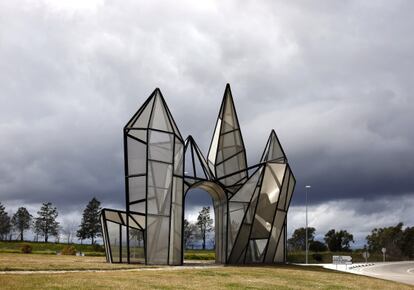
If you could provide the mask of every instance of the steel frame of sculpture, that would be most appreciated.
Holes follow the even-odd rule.
[[[159,89],[155,90],[124,127],[124,143],[126,211],[102,209],[101,220],[107,261],[114,263],[121,262],[134,263],[179,265],[183,264],[183,228],[185,196],[190,189],[198,187],[207,191],[212,196],[215,215],[216,262],[227,264],[272,263],[282,263],[286,261],[286,223],[288,210],[296,182],[284,152],[274,130],[272,130],[259,163],[249,167],[247,163],[246,152],[229,84],[227,84],[207,157],[206,159],[191,135],[184,141]]]

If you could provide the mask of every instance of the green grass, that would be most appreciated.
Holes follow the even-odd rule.
[[[215,260],[215,251],[213,250],[185,250],[184,255],[184,259],[189,260]]]
[[[237,267],[231,266],[200,269],[173,267],[145,270],[149,266],[137,265],[113,264],[105,263],[105,258],[99,257],[55,256],[15,254],[0,254],[0,266],[3,271],[11,271],[0,275],[0,281],[1,289],[131,289],[377,289],[414,289],[413,287],[393,282],[352,274],[326,270],[319,267],[306,267],[286,265],[264,266],[243,266]],[[79,269],[83,270],[100,269],[105,269],[110,271],[102,272],[50,273],[17,274],[14,270],[64,270]],[[121,269],[131,269],[128,271],[114,271]]]
[[[51,270],[105,270],[124,269],[148,267],[149,266],[134,264],[113,264],[107,263],[105,257],[97,257],[91,256],[89,257],[57,255],[49,256],[51,255],[31,254],[0,253],[0,271],[28,271]]]
[[[21,248],[23,244],[27,244],[31,245],[32,249],[32,253],[37,254],[55,254],[61,251],[65,246],[72,245],[76,248],[76,250],[84,253],[88,256],[105,256],[105,252],[103,246],[97,245],[92,245],[84,244],[82,245],[78,244],[56,243],[34,242],[7,241],[0,241],[0,253],[21,253]]]

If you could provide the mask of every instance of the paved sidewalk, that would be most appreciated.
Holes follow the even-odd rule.
[[[411,285],[414,285],[414,261],[404,261],[400,262],[381,262],[364,264],[366,263],[358,263],[346,266],[346,265],[322,264],[317,264],[323,267],[328,269],[346,272],[378,278],[388,280],[399,282]]]

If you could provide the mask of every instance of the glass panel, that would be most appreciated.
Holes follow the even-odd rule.
[[[148,213],[169,215],[170,202],[171,198],[172,174],[172,165],[168,164],[151,161],[149,161],[148,184]]]
[[[128,178],[129,188],[128,186],[129,194],[129,201],[132,202],[146,198],[146,176],[141,176],[137,177],[130,177]]]
[[[112,255],[112,261],[115,262],[120,262],[120,225],[109,221],[107,221],[107,225],[109,241],[110,246]]]
[[[278,244],[275,257],[274,262],[278,263],[282,263],[285,262],[285,253],[284,249],[285,245],[285,232],[283,229],[281,232],[281,236],[279,240],[279,244]]]
[[[185,151],[185,158],[184,173],[187,177],[188,176],[194,177],[194,170],[193,163],[192,148],[191,143],[188,143],[188,144]]]
[[[258,199],[259,191],[259,187],[257,187],[255,191],[254,195],[247,212],[246,215],[244,223],[251,224],[253,223],[254,214],[255,212],[256,206]]]
[[[170,219],[171,224],[170,241],[170,264],[179,265],[181,262],[181,247],[182,239],[181,241],[182,221],[182,214],[183,192],[183,182],[182,178],[174,177],[174,182],[172,197],[171,220]]]
[[[137,115],[135,119],[131,122],[127,124],[127,127],[140,128],[147,128],[149,123],[149,119],[153,104],[154,98],[153,96],[148,103],[143,105],[139,110]]]
[[[256,171],[254,175],[251,176],[248,180],[240,189],[240,190],[235,193],[231,199],[231,201],[250,202],[250,200],[257,185],[260,175],[262,171],[263,167],[262,167]]]
[[[143,130],[131,129],[128,131],[128,135],[130,135],[144,142],[146,142],[147,136],[147,130]]]
[[[221,120],[219,119],[218,119],[216,127],[214,133],[211,145],[209,151],[208,156],[209,164],[212,164],[211,169],[214,173],[214,166],[218,148],[218,145],[220,133]]]
[[[244,219],[238,235],[233,247],[233,249],[229,258],[230,263],[235,263],[237,262],[241,253],[245,248],[248,242],[249,238],[250,230],[256,204],[259,191],[259,188],[256,188],[253,198],[253,199],[249,206]]]
[[[104,244],[105,249],[106,261],[109,262],[110,262],[110,258],[108,241],[108,237],[106,233],[106,221],[103,214],[100,215],[100,220],[102,228],[102,236]]]
[[[240,127],[237,123],[236,115],[234,105],[230,91],[226,89],[225,104],[224,108],[224,112],[222,112],[222,116],[223,122],[227,125],[222,127],[225,127],[223,128],[225,132]]]
[[[122,223],[122,221],[118,213],[119,212],[108,210],[103,211],[105,212],[105,218],[110,221],[118,223]]]
[[[282,183],[286,168],[287,165],[285,164],[272,163],[268,163],[268,167],[271,169],[271,173],[279,185]]]
[[[149,130],[149,159],[161,161],[171,163],[173,162],[173,144],[174,136],[171,134],[165,133]]]
[[[284,179],[283,179],[281,187],[280,196],[278,204],[278,209],[280,209],[284,210],[286,206],[287,194],[288,185],[289,181],[289,174],[287,169],[285,172],[285,174]]]
[[[143,201],[138,203],[132,204],[129,206],[130,211],[141,213],[145,214],[145,201]]]
[[[294,190],[295,182],[296,182],[292,174],[290,174],[289,180],[289,184],[287,196],[286,209],[287,211],[292,195]],[[290,172],[290,167],[289,169],[289,174]]]
[[[285,220],[286,214],[285,212],[277,211],[275,217],[270,237],[269,246],[266,256],[265,261],[269,263],[273,261],[275,255],[277,244],[279,240],[280,235],[283,229],[283,225]]]
[[[166,216],[170,214],[170,206],[171,196],[168,191],[159,190],[155,198],[148,199],[148,214],[166,215]]]
[[[248,203],[234,202],[230,202],[229,204],[229,208],[230,214],[229,219],[230,225],[229,223],[228,242],[228,251],[230,251],[233,246],[234,240],[235,240],[241,224],[243,220],[244,214],[248,206]]]
[[[131,214],[131,215],[135,220],[141,227],[141,228],[145,229],[145,216],[143,215]]]
[[[132,217],[131,219],[131,214],[128,219],[129,224],[127,225],[132,229],[140,229],[140,227],[137,223]]]
[[[128,175],[138,174],[142,174],[146,172],[146,145],[129,137],[127,137],[128,159]]]
[[[276,135],[274,131],[272,131],[271,138],[270,148],[268,158],[267,160],[273,160],[281,158],[285,158],[285,156],[281,147],[277,139]]]
[[[122,246],[121,251],[122,257],[121,262],[126,263],[128,262],[127,258],[128,258],[127,238],[127,233],[126,226],[121,226],[121,242]]]
[[[258,263],[263,261],[264,251],[266,247],[267,241],[267,239],[261,239],[257,240],[250,240],[249,245],[247,251],[246,259],[246,263]]]
[[[242,253],[246,246],[248,241],[250,230],[250,225],[244,224],[242,224],[237,238],[235,242],[229,258],[229,263],[237,263],[241,257]]]
[[[175,138],[175,150],[174,157],[174,174],[181,176],[183,176],[183,153],[184,147],[181,142],[178,138]]]
[[[147,260],[148,264],[168,264],[168,253],[169,221],[169,217],[165,217],[155,216],[148,215],[148,219],[147,240],[148,240],[147,247]]]
[[[286,165],[284,164],[268,164],[266,168],[264,177],[262,185],[262,193],[266,194],[270,203],[275,203],[278,201],[279,197],[280,190],[279,185],[281,182],[279,182],[279,178],[280,176],[280,181],[282,181],[284,172]]]
[[[130,262],[133,263],[144,263],[145,261],[144,242],[144,238],[143,231],[131,228],[129,231],[129,237],[130,257]]]
[[[286,165],[284,164],[267,164],[264,176],[262,183],[261,192],[256,212],[255,220],[252,231],[251,238],[256,239],[268,238],[271,228],[274,217],[279,196],[278,178],[283,175]]]
[[[155,99],[155,105],[152,115],[152,119],[150,124],[150,128],[158,129],[164,131],[173,132],[170,122],[168,118],[166,110],[160,96],[158,94]]]

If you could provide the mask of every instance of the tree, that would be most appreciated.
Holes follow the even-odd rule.
[[[101,210],[100,203],[95,197],[88,203],[83,213],[81,224],[78,231],[77,236],[81,238],[81,239],[86,238],[91,238],[91,244],[94,244],[95,238],[102,235],[99,215]]]
[[[287,240],[288,244],[289,248],[290,248],[295,251],[301,251],[299,250],[305,251],[306,245],[306,228],[300,227],[302,228],[295,229],[294,233],[293,233],[291,238]],[[309,246],[314,239],[315,232],[315,228],[311,227],[308,227],[308,244]]]
[[[196,225],[198,226],[200,234],[202,241],[202,248],[204,251],[206,244],[206,239],[207,233],[211,231],[212,227],[213,221],[210,216],[210,208],[209,206],[207,207],[203,207],[198,216]]]
[[[334,229],[330,229],[325,235],[324,239],[330,251],[334,252],[341,251],[349,251],[350,249],[350,242],[354,243],[353,236],[353,235],[349,233],[345,230],[335,231]]]
[[[24,231],[29,229],[31,225],[32,216],[27,210],[25,207],[19,207],[17,211],[13,216],[11,220],[11,222],[13,226],[20,234],[20,240],[23,241],[24,239]]]
[[[311,241],[309,245],[309,250],[315,252],[323,252],[327,250],[327,246],[323,242],[317,241],[313,240],[315,241]]]
[[[37,212],[38,216],[35,220],[34,227],[35,229],[35,233],[39,235],[44,237],[44,241],[48,243],[49,236],[55,236],[58,234],[59,226],[59,222],[55,221],[58,215],[57,208],[53,206],[51,202],[46,202],[48,203],[43,203],[39,211]]]
[[[376,228],[371,231],[371,234],[366,237],[368,245],[368,249],[371,251],[380,253],[382,248],[387,248],[387,255],[400,258],[404,255],[402,250],[403,246],[403,238],[404,234],[403,227],[403,223],[399,223],[395,226],[380,228]]]
[[[0,202],[0,240],[4,240],[7,239],[7,235],[8,235],[11,229],[11,223],[10,218],[8,214],[5,210],[5,208]]]
[[[412,259],[414,258],[414,227],[407,227],[404,231],[403,233],[401,245],[401,249],[403,253],[407,258]]]
[[[183,236],[185,248],[188,248],[194,241],[197,228],[195,224],[191,223],[186,219],[184,219],[184,231]]]

